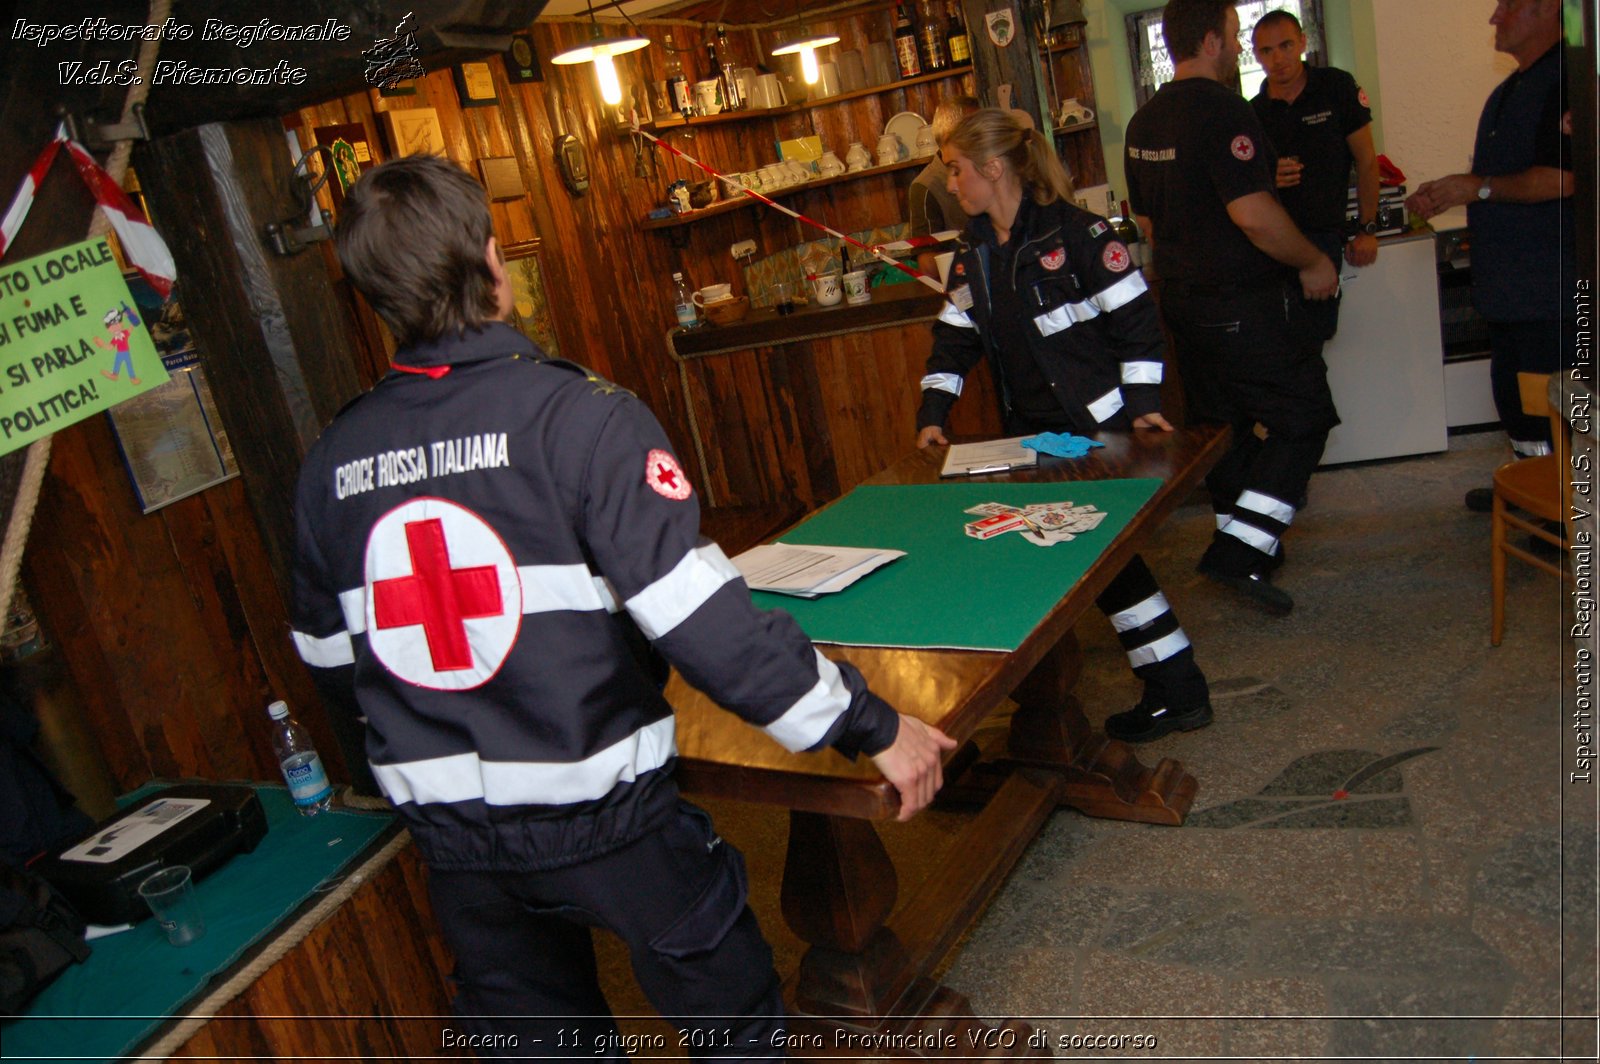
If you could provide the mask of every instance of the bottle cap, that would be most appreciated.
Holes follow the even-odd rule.
[[[281,720],[289,717],[289,710],[287,705],[284,701],[278,700],[269,704],[268,711],[272,719],[277,720]]]

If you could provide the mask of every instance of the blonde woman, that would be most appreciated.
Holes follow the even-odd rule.
[[[963,120],[943,143],[940,154],[949,171],[948,188],[971,219],[951,268],[947,304],[936,325],[918,419],[918,445],[944,444],[943,424],[967,374],[987,355],[997,382],[1006,433],[1013,435],[1052,431],[1092,436],[1103,430],[1172,430],[1159,411],[1164,343],[1153,302],[1126,246],[1117,240],[1104,219],[1075,207],[1069,180],[1045,137],[1007,110],[983,109]],[[1136,555],[1096,601],[1114,625],[1145,693],[1136,706],[1105,721],[1108,735],[1129,742],[1151,741],[1173,731],[1199,729],[1213,720],[1207,683],[1186,636],[1144,561]]]

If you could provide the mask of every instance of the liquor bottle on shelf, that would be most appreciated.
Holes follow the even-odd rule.
[[[965,64],[971,61],[970,41],[961,12],[960,0],[947,0],[946,51],[951,64]]]
[[[933,15],[932,8],[932,0],[922,0],[921,23],[918,33],[920,40],[924,72],[933,73],[946,69],[949,64],[945,47],[945,37],[943,29]]]
[[[690,78],[674,45],[672,35],[669,31],[665,36],[666,68],[670,106],[673,111],[681,116],[688,117],[693,111],[693,101]]]
[[[737,64],[727,37],[726,25],[718,25],[716,33],[721,59],[720,77],[724,102],[724,110],[729,111],[743,110],[746,105],[739,88],[737,76]]]
[[[904,4],[904,0],[897,4],[896,20],[894,28],[893,41],[900,77],[909,78],[918,76],[923,72],[919,52],[917,37]]]

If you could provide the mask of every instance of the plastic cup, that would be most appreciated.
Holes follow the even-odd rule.
[[[775,311],[781,316],[792,314],[795,309],[792,286],[784,281],[772,285],[773,305]]]
[[[173,865],[156,872],[139,883],[138,892],[148,905],[161,928],[166,932],[169,943],[175,946],[185,946],[204,936],[205,922],[194,892],[191,869],[185,865]]]

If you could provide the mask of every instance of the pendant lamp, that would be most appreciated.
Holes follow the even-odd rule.
[[[796,21],[799,28],[798,34],[793,38],[782,42],[771,50],[772,57],[798,53],[800,57],[802,76],[805,83],[811,85],[817,82],[819,73],[815,49],[838,43],[840,38],[833,34],[808,32],[800,22],[798,2],[796,8]]]
[[[612,57],[643,49],[651,43],[648,38],[637,36],[618,38],[605,37],[595,18],[591,1],[586,5],[592,26],[592,34],[588,42],[559,53],[550,60],[554,65],[575,65],[590,62],[594,64],[601,97],[606,106],[618,106],[622,101],[622,91]]]

